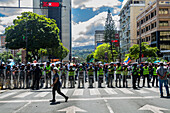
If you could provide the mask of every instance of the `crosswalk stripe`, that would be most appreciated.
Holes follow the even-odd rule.
[[[98,89],[90,89],[90,95],[100,95],[100,93]]]
[[[44,97],[50,93],[51,92],[42,92],[38,94],[33,97]]]
[[[11,92],[13,93],[8,93],[4,95],[0,96],[0,99],[2,99],[12,95],[16,94],[16,92]]]
[[[13,97],[14,98],[23,98],[33,93],[34,92],[26,92],[22,93],[18,95]]]
[[[159,89],[157,88],[146,88],[146,90],[147,90],[158,93],[159,91]]]
[[[103,89],[109,94],[116,94],[118,93],[113,90],[114,89],[105,88],[107,89]]]
[[[124,88],[120,88],[119,90],[124,93],[127,94],[135,94],[133,92],[129,91],[129,90]]]
[[[61,92],[66,95],[68,91],[68,89],[62,89]]]
[[[137,92],[143,94],[150,93],[146,91],[145,91],[141,89],[139,90],[134,90]]]
[[[73,95],[77,96],[78,95],[83,95],[83,91],[85,90],[81,89],[75,89]]]

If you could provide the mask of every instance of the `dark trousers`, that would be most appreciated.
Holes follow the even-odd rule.
[[[149,78],[149,74],[145,75],[143,75],[143,87],[145,87],[145,80],[147,77],[147,81],[148,87],[150,87],[149,82],[150,82]]]
[[[54,101],[55,99],[55,91],[57,91],[57,93],[65,98],[67,97],[61,92],[60,88],[53,87],[52,91],[53,99]]]
[[[123,75],[123,87],[128,87],[127,80],[127,75]]]
[[[39,79],[37,78],[33,80],[33,84],[32,88],[33,90],[36,86],[36,89],[39,89]]]
[[[132,78],[133,85],[133,89],[137,88],[136,87],[136,85],[137,75],[133,75]]]
[[[138,87],[140,87],[140,80],[141,76],[138,75],[137,78],[138,83]]]
[[[97,81],[97,71],[95,71],[95,81]]]
[[[116,74],[116,78],[115,83],[116,81],[116,88],[117,86],[118,88],[117,83],[119,79],[119,87],[121,87],[121,74]]]
[[[154,88],[155,78],[156,80],[156,87],[158,87],[158,76],[157,75],[153,75],[152,87],[153,86]]]

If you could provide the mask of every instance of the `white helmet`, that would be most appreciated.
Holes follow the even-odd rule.
[[[55,68],[53,69],[58,71],[58,68],[57,67],[53,67]]]

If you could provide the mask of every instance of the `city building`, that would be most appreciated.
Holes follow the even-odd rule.
[[[126,4],[123,6],[121,10],[119,15],[120,17],[120,28],[121,30],[119,38],[120,37],[121,58],[122,57],[121,59],[124,60],[125,56],[129,51],[129,48],[134,45],[132,44],[137,44],[137,35],[136,28],[137,30],[136,20],[136,16],[138,16],[145,8],[146,7],[153,1],[155,0],[127,0]]]
[[[60,31],[59,35],[62,42],[65,47],[70,51],[68,55],[64,60],[68,61],[69,60],[71,59],[72,45],[72,36],[71,32],[72,34],[71,23],[71,0],[33,0],[33,7],[35,7],[35,8],[33,11],[33,12],[38,14],[41,15],[46,15],[46,17],[53,19],[55,19],[57,25],[60,30]],[[60,7],[43,7],[43,2],[58,2],[60,3]],[[36,8],[38,8],[40,7],[41,5],[41,9],[37,9]]]
[[[96,30],[95,33],[95,48],[100,45],[104,43],[104,32],[105,34],[104,30]]]
[[[156,0],[153,2],[144,10],[137,16],[137,39],[138,39],[137,43],[140,43],[140,36],[142,41],[143,42],[147,42],[149,43],[151,47],[157,47],[160,51],[158,55],[159,56],[164,57],[165,59],[170,61],[170,1],[168,0]],[[141,36],[140,34],[141,31]]]
[[[5,35],[0,35],[0,53],[4,52],[5,50],[6,52],[5,43],[6,45],[5,41],[6,37]]]

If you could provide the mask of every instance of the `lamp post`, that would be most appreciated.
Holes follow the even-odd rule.
[[[141,58],[142,54],[141,41],[142,43],[141,39],[142,41],[141,34],[141,22],[140,20],[139,28],[140,40],[139,44],[140,42],[140,50],[139,59],[139,63],[141,63]]]

